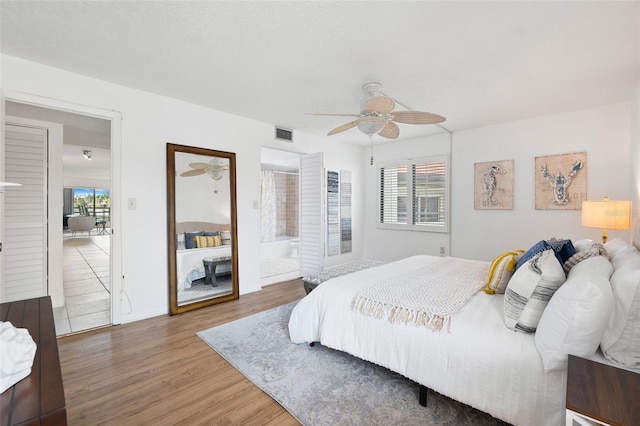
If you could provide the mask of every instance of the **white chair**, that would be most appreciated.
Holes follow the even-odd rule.
[[[72,232],[72,236],[75,236],[75,233],[79,231],[87,231],[90,237],[91,230],[95,227],[96,223],[96,218],[92,216],[72,216],[68,218],[68,222],[69,228]]]

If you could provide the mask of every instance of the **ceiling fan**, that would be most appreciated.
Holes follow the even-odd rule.
[[[445,117],[429,112],[417,111],[407,109],[406,111],[394,111],[396,104],[403,106],[381,92],[381,84],[374,82],[364,84],[362,88],[365,97],[361,100],[361,110],[360,114],[325,113],[316,113],[310,115],[341,116],[358,117],[352,121],[344,124],[328,132],[327,135],[333,135],[350,129],[357,126],[360,131],[370,136],[375,134],[390,139],[394,139],[398,138],[400,130],[396,123],[424,125],[440,123],[446,121]]]
[[[228,162],[219,158],[212,158],[209,163],[200,163],[202,162],[190,163],[189,166],[193,169],[184,172],[179,175],[185,177],[201,175],[206,173],[214,180],[218,181],[223,177],[223,173],[229,170]]]

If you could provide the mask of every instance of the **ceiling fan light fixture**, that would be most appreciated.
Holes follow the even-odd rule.
[[[208,175],[214,180],[220,180],[223,176],[223,171],[221,170],[210,170],[209,172],[208,170]]]
[[[85,160],[91,161],[92,157],[92,151],[88,150],[83,150],[82,152]]]
[[[384,126],[383,124],[370,122],[364,122],[366,123],[361,123],[357,124],[358,129],[365,134],[369,135],[373,135],[378,133]]]
[[[384,118],[375,116],[366,116],[356,120],[356,125],[361,132],[370,136],[376,134],[377,134],[381,131],[388,121]]]

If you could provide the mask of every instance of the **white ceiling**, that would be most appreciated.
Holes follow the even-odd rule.
[[[454,131],[540,115],[628,101],[640,70],[640,2],[522,1],[419,2],[385,1],[374,2],[280,1],[117,1],[1,1],[1,52],[85,75],[176,98],[299,131],[322,134],[346,121],[345,117],[306,116],[305,112],[358,112],[362,84],[371,81],[381,82],[384,92],[410,108],[447,116],[444,126]],[[402,139],[443,131],[437,126],[400,125]],[[333,138],[366,145],[368,138],[354,128]]]

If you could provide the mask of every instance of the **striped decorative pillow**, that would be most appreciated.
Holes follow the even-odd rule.
[[[482,289],[486,294],[504,293],[510,279],[515,271],[518,258],[524,253],[524,250],[516,250],[501,254],[493,260],[490,271],[487,283]]]
[[[602,256],[608,259],[608,255],[606,250],[603,245],[598,243],[594,243],[590,248],[577,252],[564,262],[563,267],[567,275],[571,269],[576,265],[582,261],[590,257],[597,256]]]
[[[529,333],[535,332],[543,312],[553,294],[566,280],[565,273],[552,248],[537,253],[516,271],[509,282],[505,292],[504,307],[505,325],[515,331]]]
[[[222,245],[222,240],[220,235],[204,236],[199,235],[195,237],[197,248],[201,248],[214,247]]]

